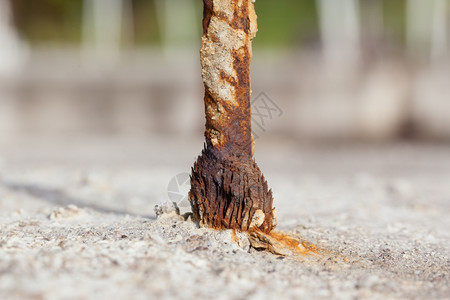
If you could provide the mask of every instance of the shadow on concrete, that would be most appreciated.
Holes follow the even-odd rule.
[[[36,185],[30,184],[19,183],[9,182],[3,182],[4,186],[9,189],[16,192],[20,192],[36,198],[38,198],[53,205],[62,206],[70,205],[74,205],[80,208],[88,208],[96,211],[100,213],[109,213],[126,216],[126,215],[142,217],[148,219],[153,220],[157,218],[155,216],[143,215],[130,212],[122,209],[118,209],[110,208],[95,204],[86,202],[76,197],[71,196],[61,190],[42,187]]]

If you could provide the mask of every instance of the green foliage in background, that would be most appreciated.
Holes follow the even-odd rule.
[[[386,31],[387,37],[393,40],[398,40],[404,42],[406,38],[406,1],[402,1],[396,0],[395,1],[389,0],[384,0],[383,3],[384,25],[387,30]]]
[[[12,0],[15,20],[17,27],[24,38],[33,44],[42,44],[51,43],[77,45],[81,42],[82,26],[83,0]],[[258,14],[259,32],[255,42],[255,47],[293,47],[304,46],[310,43],[317,43],[319,34],[317,13],[315,0],[257,0],[256,9]],[[134,24],[134,35],[131,42],[138,46],[151,46],[160,45],[162,39],[158,19],[163,16],[158,16],[155,9],[154,0],[132,0]],[[392,40],[403,42],[405,35],[405,0],[375,0],[384,2],[384,25],[386,37]],[[201,32],[202,0],[194,1],[198,20],[197,27],[200,38]],[[361,6],[365,2],[374,0],[361,0]],[[130,38],[124,38],[128,43]]]
[[[318,33],[318,22],[315,1],[311,0],[285,0],[281,1],[265,0],[257,0],[256,7],[258,18],[259,33],[255,41],[255,47],[262,46],[278,47],[295,46],[298,44],[316,38]]]
[[[25,39],[32,43],[79,43],[81,36],[81,24],[82,4],[82,0],[41,0],[37,1],[33,0],[11,0],[14,16],[14,21],[19,31]]]
[[[158,18],[157,14],[155,10],[154,1],[142,0],[133,0],[132,3],[133,7],[134,21],[134,35],[135,43],[139,45],[145,45],[158,44],[161,42],[160,29],[158,25]]]

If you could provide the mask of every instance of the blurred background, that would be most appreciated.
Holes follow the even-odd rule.
[[[0,143],[8,144],[13,141],[89,137],[193,137],[201,143],[204,122],[202,101],[203,95],[198,52],[201,34],[202,0],[0,0]],[[254,42],[254,58],[252,66],[253,97],[257,100],[254,108],[260,115],[256,126],[267,139],[273,137],[304,141],[393,141],[405,139],[443,141],[450,141],[450,0],[285,0],[281,1],[257,0],[256,5],[260,30]],[[279,110],[275,117],[266,115],[268,104]]]

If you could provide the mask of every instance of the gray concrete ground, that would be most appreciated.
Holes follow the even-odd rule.
[[[68,139],[64,141],[23,141],[0,146],[0,299],[150,299],[154,298],[207,299],[450,299],[450,153],[448,145],[403,144],[383,145],[307,145],[292,141],[259,139],[257,145],[257,159],[273,190],[280,221],[278,228],[313,243],[323,250],[319,255],[281,257],[249,249],[244,236],[234,243],[229,231],[219,232],[200,228],[173,215],[156,219],[154,205],[167,201],[168,182],[176,175],[188,171],[203,143],[200,136],[197,140],[188,139],[148,138],[144,140]],[[186,193],[186,186],[181,186],[180,193]]]

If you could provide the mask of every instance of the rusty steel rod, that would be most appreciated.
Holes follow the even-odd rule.
[[[200,53],[205,95],[204,99],[206,119],[205,134],[206,142],[205,147],[192,169],[189,199],[193,212],[194,220],[205,226],[220,229],[234,229],[242,231],[257,230],[268,233],[276,226],[276,220],[272,192],[253,158],[253,140],[251,128],[251,104],[250,63],[252,55],[252,41],[257,31],[256,13],[254,7],[254,0],[203,0],[204,6],[202,43]]]

